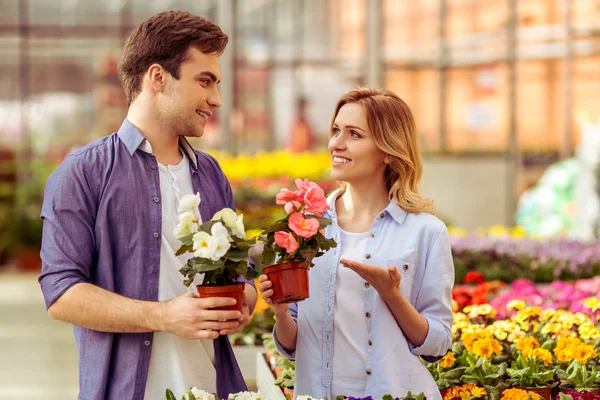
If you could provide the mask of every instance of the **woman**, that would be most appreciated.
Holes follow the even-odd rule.
[[[418,356],[431,361],[439,359],[450,349],[452,341],[451,289],[455,278],[447,228],[433,213],[433,201],[422,198],[418,190],[422,167],[413,117],[407,105],[391,91],[361,88],[353,90],[341,98],[335,109],[328,148],[332,156],[332,177],[344,185],[330,196],[328,216],[334,222],[325,233],[336,240],[338,247],[315,259],[316,266],[310,271],[310,298],[298,304],[273,306],[271,283],[265,274],[260,277],[259,289],[276,314],[275,340],[283,355],[296,359],[296,375],[295,393],[317,397],[344,395],[359,397],[371,395],[377,400],[384,395],[403,396],[410,390],[414,393],[424,392],[428,399],[442,399],[435,382]]]

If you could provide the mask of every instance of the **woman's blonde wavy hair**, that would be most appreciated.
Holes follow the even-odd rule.
[[[378,148],[388,155],[389,163],[385,173],[385,181],[390,200],[394,199],[405,211],[412,213],[427,213],[434,214],[434,205],[433,200],[422,197],[419,190],[419,185],[422,174],[422,159],[419,149],[414,118],[407,104],[394,93],[386,89],[356,88],[341,97],[336,106],[331,124],[332,128],[341,107],[348,103],[356,103],[362,105],[365,110],[368,127]]]

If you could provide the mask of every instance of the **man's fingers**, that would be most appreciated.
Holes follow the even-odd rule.
[[[199,299],[201,307],[207,309],[230,306],[236,304],[236,299],[229,297],[212,297],[210,298],[201,298]]]
[[[203,320],[208,321],[218,321],[237,320],[241,317],[242,313],[236,310],[205,310],[203,314]]]
[[[237,328],[240,324],[238,320],[235,320],[231,321],[227,321],[221,322],[211,321],[205,322],[201,325],[203,330],[207,330],[218,331],[226,329],[230,329]]]
[[[207,330],[199,330],[195,336],[196,339],[215,339],[219,337],[219,331]]]

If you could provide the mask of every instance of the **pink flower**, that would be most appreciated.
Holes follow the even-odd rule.
[[[319,187],[316,183],[312,182],[307,179],[301,180],[303,179],[296,179],[295,182],[298,189],[295,193],[301,197],[300,201],[301,200],[303,199],[307,191],[312,188],[317,188]]]
[[[301,207],[302,206],[300,202],[296,201],[290,201],[285,204],[284,209],[287,212],[285,213],[290,213],[294,211],[294,209],[299,210]]]
[[[293,234],[285,231],[279,231],[274,233],[274,237],[275,243],[279,246],[286,249],[286,251],[288,254],[293,252],[299,248],[299,245]]]
[[[292,201],[302,201],[303,198],[299,196],[297,192],[293,192],[286,188],[284,188],[279,191],[276,196],[276,204],[281,205],[285,204]]]
[[[306,211],[319,217],[322,217],[324,212],[329,209],[325,196],[323,189],[318,186],[308,189],[304,196],[304,200],[306,207]]]
[[[299,236],[305,238],[309,238],[315,235],[318,231],[320,225],[317,219],[311,218],[306,219],[300,212],[296,212],[291,215],[289,219],[288,224],[291,230]]]

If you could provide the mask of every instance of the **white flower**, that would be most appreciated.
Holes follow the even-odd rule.
[[[210,255],[214,253],[214,249],[211,248],[211,245],[213,245],[212,237],[207,233],[202,231],[194,234],[193,239],[193,245],[194,255],[197,257],[210,258]]]
[[[209,258],[215,261],[219,260],[220,258],[224,256],[231,246],[231,245],[227,237],[219,235],[217,236],[212,236],[210,240],[210,247],[209,245],[210,253]]]
[[[193,212],[195,209],[200,203],[201,202],[199,193],[195,194],[188,194],[183,196],[179,201],[179,205],[178,212],[184,212],[189,211]]]
[[[298,396],[297,395],[296,400],[322,400],[324,399],[320,399],[314,398],[310,396]]]
[[[179,239],[192,234],[192,228],[196,219],[195,215],[190,212],[185,212],[179,215],[179,221],[180,223],[176,226],[174,230],[174,234],[178,240]]]
[[[213,216],[212,221],[222,220],[227,228],[231,229],[232,233],[236,236],[242,239],[245,239],[245,230],[243,222],[243,215],[237,215],[236,212],[229,208],[224,208],[218,212]]]
[[[219,236],[225,237],[228,241],[229,236],[229,232],[225,226],[220,222],[217,222],[212,226],[211,230],[211,234],[216,237]]]
[[[203,390],[199,389],[195,387],[190,389],[193,395],[195,396],[196,400],[217,400],[215,396],[215,395],[212,394]]]
[[[245,391],[229,395],[228,400],[261,400],[261,399],[258,394],[259,393]]]
[[[217,221],[222,219],[226,226],[232,229],[235,227],[236,220],[237,216],[236,212],[234,211],[230,208],[225,208],[215,213],[211,220],[213,221]]]
[[[245,226],[244,228],[243,219],[243,215],[239,215],[236,220],[236,225],[232,229],[234,235],[241,239],[246,239]]]

